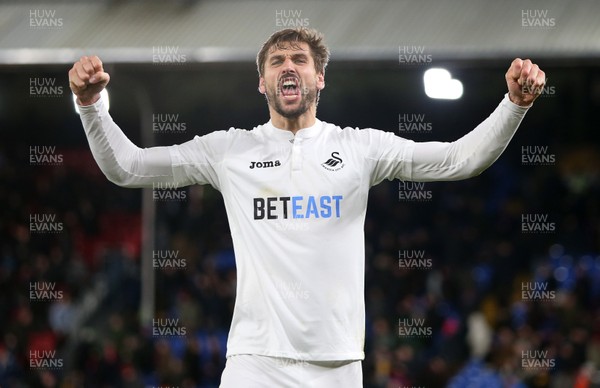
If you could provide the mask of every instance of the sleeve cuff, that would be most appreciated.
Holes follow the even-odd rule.
[[[528,105],[529,106],[521,106],[516,104],[512,102],[508,96],[508,93],[506,93],[503,100],[502,101],[502,105],[503,105],[510,109],[512,112],[520,114],[525,114],[530,107],[532,107],[533,103]]]
[[[108,111],[104,102],[104,100],[101,95],[100,98],[94,103],[90,105],[84,106],[77,104],[79,105],[77,105],[81,115],[93,113],[107,113]]]

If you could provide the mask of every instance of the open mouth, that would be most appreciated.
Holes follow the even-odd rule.
[[[300,95],[299,79],[293,76],[285,76],[280,79],[278,89],[281,95],[286,98],[292,98],[296,97]]]

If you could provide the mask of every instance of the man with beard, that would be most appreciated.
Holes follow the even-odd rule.
[[[369,188],[387,178],[415,181],[458,180],[478,175],[498,158],[514,134],[524,115],[545,83],[545,74],[529,60],[514,59],[506,75],[508,92],[490,116],[458,141],[417,143],[380,130],[343,128],[316,119],[316,111],[320,91],[326,86],[324,76],[329,54],[320,34],[313,30],[301,28],[277,31],[267,40],[258,54],[259,91],[266,95],[271,121],[250,130],[233,129],[214,132],[179,145],[141,149],[132,144],[111,118],[99,94],[110,80],[98,57],[83,57],[69,70],[70,85],[80,107],[82,122],[94,157],[108,179],[123,187],[151,187],[157,183],[174,185],[209,184],[222,192],[235,250],[237,273],[237,295],[227,348],[227,362],[221,381],[222,387],[362,387],[361,361],[364,357],[365,316],[364,295],[364,240],[363,229]]]

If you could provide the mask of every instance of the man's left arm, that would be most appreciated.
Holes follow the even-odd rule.
[[[491,115],[473,130],[458,140],[449,143],[439,142],[420,142],[412,143],[412,156],[409,160],[410,165],[408,169],[404,169],[406,175],[397,178],[415,181],[458,180],[469,178],[478,175],[490,166],[501,155],[516,131],[527,110],[541,93],[546,80],[545,73],[529,60],[522,60],[517,58],[512,63],[505,76],[508,88],[508,92],[500,104]]]

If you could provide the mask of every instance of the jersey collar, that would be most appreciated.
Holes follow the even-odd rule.
[[[312,126],[298,130],[295,136],[289,131],[278,128],[273,125],[270,119],[265,125],[265,126],[269,135],[274,137],[283,139],[288,140],[296,138],[309,138],[313,137],[317,135],[321,132],[322,126],[322,122],[316,118],[315,122]]]

